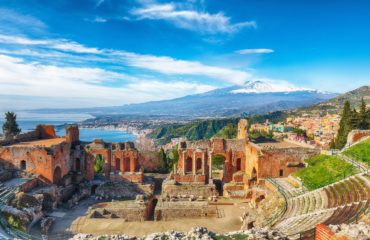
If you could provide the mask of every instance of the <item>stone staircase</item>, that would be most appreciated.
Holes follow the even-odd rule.
[[[364,174],[358,174],[320,189],[298,195],[287,199],[287,209],[285,213],[274,226],[274,228],[278,229],[290,236],[291,239],[299,239],[299,233],[303,233],[311,231],[318,223],[331,224],[339,224],[354,221],[359,214],[369,208],[370,204],[370,182]],[[301,238],[304,239],[312,239],[312,235],[311,238]]]

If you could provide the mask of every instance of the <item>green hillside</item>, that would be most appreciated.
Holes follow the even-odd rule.
[[[343,154],[353,159],[354,160],[360,161],[370,166],[370,138],[368,138],[368,139],[351,147],[343,152]]]
[[[226,126],[230,124],[236,126],[239,120],[238,118],[226,118],[224,119],[219,119],[205,120],[197,121],[185,124],[166,124],[158,127],[153,130],[153,132],[147,135],[150,139],[151,138],[155,139],[156,143],[160,145],[170,142],[171,138],[185,137],[189,140],[195,140],[208,139],[212,137],[222,129]]]
[[[299,114],[306,113],[312,114],[315,113],[327,113],[325,112],[334,113],[340,113],[343,107],[345,101],[349,101],[351,106],[357,108],[361,105],[361,100],[363,97],[365,101],[368,106],[370,103],[370,86],[363,86],[361,87],[356,89],[342,94],[336,97],[318,104],[313,105],[309,107],[300,108],[296,110],[290,111],[293,113],[301,113]]]
[[[301,179],[304,185],[308,190],[312,190],[323,187],[330,184],[338,181],[344,178],[356,173],[356,168],[352,165],[341,159],[335,156],[321,155],[317,155],[305,161],[308,163],[308,167],[300,170],[292,175]]]

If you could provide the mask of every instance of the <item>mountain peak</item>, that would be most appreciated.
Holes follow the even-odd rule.
[[[304,88],[295,86],[289,83],[282,81],[274,81],[262,79],[256,79],[258,80],[247,81],[244,85],[237,89],[232,90],[231,93],[237,94],[240,93],[257,93],[278,92],[285,92],[304,91],[317,91],[313,89]]]

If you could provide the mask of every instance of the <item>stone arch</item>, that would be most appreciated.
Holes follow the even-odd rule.
[[[27,164],[25,160],[21,160],[20,164],[20,168],[22,171],[26,171],[27,167]]]
[[[53,182],[56,184],[60,184],[61,182],[62,175],[61,170],[61,169],[58,165],[54,170],[53,177]]]
[[[185,173],[192,172],[193,166],[193,161],[191,157],[187,157],[186,159],[185,168]]]

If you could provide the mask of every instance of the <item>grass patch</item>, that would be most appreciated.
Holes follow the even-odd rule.
[[[364,163],[368,165],[366,166],[370,166],[370,138],[366,140],[351,147],[343,152],[343,154],[347,156],[353,158],[351,159],[356,160]]]
[[[214,237],[215,240],[246,240],[248,239],[248,235],[242,234],[233,234],[235,235],[227,236],[223,235],[219,235]]]
[[[307,189],[312,190],[323,187],[332,183],[336,182],[357,172],[355,167],[343,160],[335,156],[319,155],[306,160],[308,167],[300,170],[292,175],[300,178]]]

